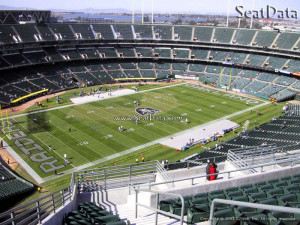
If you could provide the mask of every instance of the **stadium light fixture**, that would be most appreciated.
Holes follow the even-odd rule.
[[[154,0],[152,0],[152,25],[154,22]]]
[[[253,16],[251,16],[250,23],[250,29],[252,29],[253,21]],[[254,5],[254,0],[252,0],[252,9],[251,9],[253,13]]]
[[[144,0],[142,0],[142,24],[144,24]]]
[[[135,11],[135,0],[132,0],[132,24],[134,24],[134,23],[135,19],[134,21]]]
[[[239,17],[238,22],[238,28],[240,28],[241,17],[240,19]],[[240,5],[244,4],[242,2],[244,1],[241,0],[240,3]]]
[[[230,4],[230,0],[228,0],[228,4],[227,15],[227,23],[226,27],[230,26],[229,25],[229,16]]]

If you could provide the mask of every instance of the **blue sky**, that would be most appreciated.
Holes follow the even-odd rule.
[[[16,7],[27,7],[39,9],[62,9],[75,10],[87,8],[101,9],[116,8],[122,8],[131,10],[132,4],[132,0],[1,0],[0,5],[4,5]],[[154,0],[154,6],[155,12],[179,12],[202,13],[223,13],[227,12],[227,0]],[[264,8],[268,5],[274,6],[279,10],[285,10],[288,6],[290,10],[298,10],[300,14],[300,0],[255,0],[255,4],[254,9],[258,10]],[[243,2],[244,8],[251,10],[252,0],[231,0],[230,11],[232,13],[236,12],[235,7]],[[151,0],[144,0],[145,11],[151,11]],[[142,0],[135,0],[135,6],[136,10],[142,10]]]

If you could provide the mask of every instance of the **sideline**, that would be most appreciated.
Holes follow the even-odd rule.
[[[222,120],[231,118],[232,117],[237,115],[242,114],[250,110],[248,107],[247,109],[240,111],[209,122],[192,128],[181,132],[176,133],[160,139],[155,140],[139,146],[123,151],[124,152],[114,154],[106,157],[77,167],[72,169],[67,170],[62,172],[63,174],[61,175],[64,175],[79,171],[86,168],[90,167],[109,160],[132,153],[139,150],[150,146],[155,144],[159,144],[164,141],[168,140],[172,137],[176,135],[183,135],[190,132],[194,130],[201,129],[201,128],[209,125]],[[44,182],[49,181],[53,179],[55,179],[59,177],[59,175],[52,175],[44,178]],[[267,105],[272,103],[270,102],[265,102],[263,103],[252,107],[252,109],[254,109]]]

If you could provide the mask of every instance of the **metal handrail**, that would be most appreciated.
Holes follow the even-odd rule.
[[[288,163],[290,162],[292,167],[296,163],[294,162],[300,159],[300,157],[297,158],[293,158],[286,160],[282,160],[282,161],[277,163],[275,162],[263,164],[259,164],[254,166],[251,166],[234,170],[220,172],[213,174],[209,174],[212,175],[217,175],[224,174],[228,174],[228,179],[230,179],[230,174],[236,172],[257,168],[261,168],[262,171],[263,167],[272,165]],[[193,181],[194,179],[203,178],[207,176],[206,174],[202,174],[204,175],[188,177],[184,178],[175,179],[172,181],[173,183],[190,180],[192,181],[192,185],[193,185]],[[156,186],[171,183],[169,182],[161,182],[157,183],[147,184],[149,186],[150,190],[152,186]]]
[[[184,219],[185,204],[183,196],[179,194],[171,193],[167,193],[158,191],[139,189],[135,189],[135,218],[137,218],[138,214],[138,206],[139,206],[155,211],[155,225],[157,225],[158,219],[158,213],[171,217],[175,218],[180,220],[180,225],[183,225]],[[180,199],[182,203],[181,212],[180,216],[163,211],[158,209],[159,199],[159,195],[166,195],[175,197],[180,198]],[[152,193],[156,194],[156,208],[151,207],[140,203],[138,203],[138,193],[141,192],[145,192]]]
[[[288,213],[300,214],[300,209],[296,208],[286,207],[280,206],[276,206],[264,204],[255,203],[245,202],[230,200],[218,199],[214,199],[212,202],[211,206],[209,222],[210,225],[213,225],[214,216],[215,204],[218,203],[226,204],[230,205],[247,207],[252,208],[267,210],[274,211],[278,211]]]
[[[32,201],[26,204],[6,211],[7,212],[0,213],[0,220],[4,221],[0,223],[1,225],[12,224],[20,224],[24,223],[28,224],[32,224],[36,222],[41,222],[43,218],[49,215],[53,212],[55,213],[57,208],[64,206],[67,202],[72,200],[72,190],[70,185],[69,187],[59,190],[48,195],[40,198],[34,201]],[[9,217],[9,219],[3,219]],[[29,222],[28,220],[33,220]]]

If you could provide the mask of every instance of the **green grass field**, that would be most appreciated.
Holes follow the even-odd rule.
[[[55,110],[40,112],[40,113],[10,118],[10,120],[16,127],[24,132],[28,138],[32,139],[44,149],[44,157],[54,157],[48,161],[58,159],[54,166],[63,165],[66,167],[59,170],[59,172],[83,165],[100,159],[153,141],[210,121],[214,120],[251,107],[264,102],[260,101],[256,103],[247,104],[242,99],[225,96],[227,92],[203,91],[183,85],[153,90],[146,92],[83,104]],[[149,107],[159,110],[156,116],[186,118],[192,123],[182,123],[180,119],[172,121],[139,121],[139,125],[132,121],[122,121],[117,119],[121,117],[132,117],[136,115],[134,101],[140,101],[140,107]],[[164,147],[160,145],[154,145],[154,147],[143,149],[131,154],[131,157],[137,156],[141,152],[146,152],[146,159],[162,159],[168,157],[173,158],[185,157],[189,154],[194,154],[198,149],[185,153],[178,157],[178,153],[175,153],[174,149]],[[53,172],[45,173],[40,169],[40,165],[47,161],[33,162],[31,158],[33,154],[42,152],[36,149],[30,150],[30,154],[25,154],[16,146],[15,141],[6,139],[13,149],[36,171],[39,176],[44,178],[53,174]],[[64,165],[63,154],[67,154],[69,164]],[[126,130],[123,132],[118,132],[118,128],[121,124]],[[28,149],[34,145],[30,144],[25,147]],[[48,146],[51,145],[53,151],[49,151]],[[37,119],[37,123],[32,122],[34,118]],[[115,160],[109,160],[112,165]],[[71,126],[71,132],[67,129]]]

